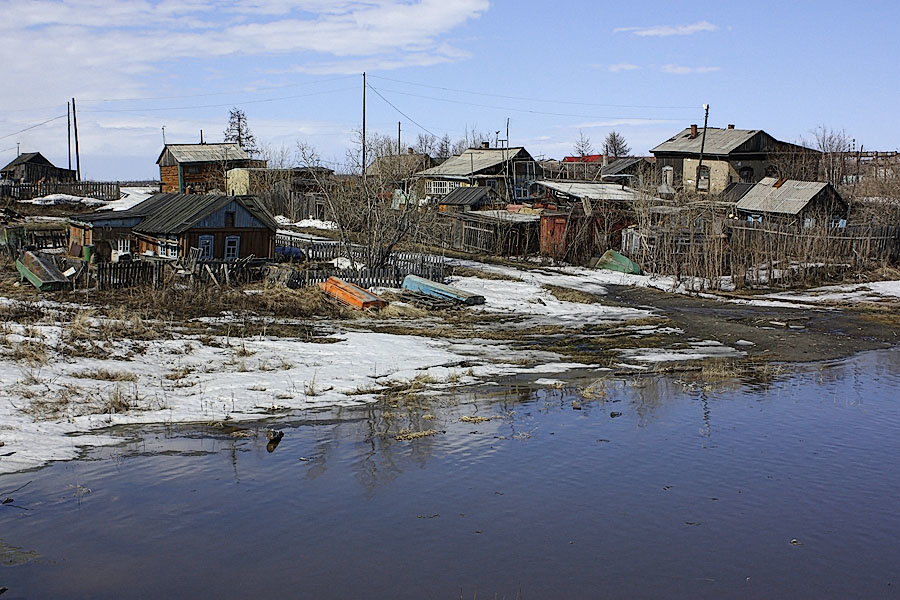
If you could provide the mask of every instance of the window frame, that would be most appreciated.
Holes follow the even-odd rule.
[[[223,254],[225,260],[237,260],[240,255],[240,235],[230,235],[225,237],[224,256]],[[231,256],[232,252],[230,252],[232,244],[233,246],[233,256]]]

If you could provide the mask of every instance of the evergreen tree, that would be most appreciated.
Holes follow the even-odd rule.
[[[242,109],[235,107],[230,110],[228,127],[224,132],[224,141],[238,144],[242,149],[252,156],[259,153],[255,138],[250,129],[247,123],[247,118]]]
[[[606,137],[604,143],[604,153],[609,156],[614,158],[628,156],[631,150],[623,136],[615,131],[611,131]]]

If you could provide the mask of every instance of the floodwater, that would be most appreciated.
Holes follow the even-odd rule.
[[[765,382],[693,384],[668,375],[610,382],[583,395],[576,388],[448,394],[427,400],[420,408],[380,406],[305,413],[271,422],[286,435],[272,453],[263,434],[236,438],[213,428],[133,430],[134,442],[32,472],[0,477],[0,499],[11,496],[14,502],[0,506],[0,587],[8,598],[548,598],[899,598],[900,594],[900,351],[866,353],[845,361],[811,365]],[[394,436],[403,427],[419,431],[433,427],[439,434],[402,442]],[[460,422],[462,415],[498,417],[488,422]]]

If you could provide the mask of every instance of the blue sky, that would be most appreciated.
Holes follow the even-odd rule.
[[[368,126],[394,136],[401,120],[404,147],[422,130],[459,139],[467,128],[504,135],[508,117],[512,145],[525,145],[534,156],[559,157],[569,154],[581,130],[598,147],[611,128],[623,134],[635,153],[643,153],[693,122],[702,123],[702,103],[710,104],[710,125],[765,130],[783,140],[809,139],[818,125],[844,130],[867,150],[897,150],[900,145],[900,123],[894,114],[900,95],[896,34],[900,5],[893,2],[668,2],[614,3],[588,1],[553,4],[528,0],[253,0],[234,3],[209,0],[0,0],[0,81],[0,164],[13,159],[18,141],[22,151],[40,151],[58,165],[67,165],[65,103],[77,97],[83,177],[97,180],[158,177],[155,161],[162,145],[162,126],[169,142],[196,142],[202,128],[206,141],[221,141],[230,105],[242,107],[259,142],[272,148],[294,148],[298,140],[315,146],[324,159],[339,166],[361,120],[361,71],[369,73]]]

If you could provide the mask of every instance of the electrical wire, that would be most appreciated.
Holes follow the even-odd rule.
[[[68,117],[64,114],[49,119],[40,123],[30,126],[16,132],[5,135],[0,137],[0,139],[5,139],[19,134],[41,126],[56,120]]]
[[[615,120],[643,121],[654,122],[652,121],[663,122],[688,118],[683,116],[655,117],[626,117],[618,116],[616,117],[553,112],[528,109],[520,109],[502,106],[490,105],[459,100],[454,100],[446,98],[440,98],[404,92],[397,90],[384,90],[389,92],[419,98],[450,103],[515,112],[553,116],[581,118]]]
[[[383,100],[389,105],[396,111],[424,131],[435,137],[439,137],[413,119],[384,97],[378,90],[367,83],[367,87],[373,91]]]
[[[488,93],[490,92],[480,92],[442,86],[438,86],[407,81],[375,75],[368,75],[372,78],[445,91],[451,91],[461,93],[514,100],[558,104],[620,108],[653,109],[694,109],[698,107],[694,106],[677,106],[643,105],[606,104],[569,101],[554,99],[543,99]]]

